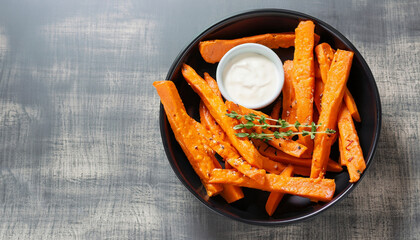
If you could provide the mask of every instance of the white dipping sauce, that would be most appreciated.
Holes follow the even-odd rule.
[[[232,58],[226,66],[223,72],[224,86],[228,94],[232,99],[235,102],[245,105],[253,105],[262,103],[272,98],[276,94],[279,75],[274,63],[266,57],[260,54],[254,53],[242,53]]]

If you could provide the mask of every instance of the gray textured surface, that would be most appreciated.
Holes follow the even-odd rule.
[[[420,239],[420,161],[419,127],[420,117],[420,5],[418,1],[369,1],[365,0],[312,2],[276,1],[212,1],[200,3],[196,1],[80,1],[1,1],[0,2],[0,238],[67,239],[95,238],[106,239],[260,239],[264,238],[303,239]],[[193,197],[182,185],[170,168],[163,150],[158,124],[159,99],[152,86],[152,81],[164,79],[173,60],[181,49],[200,32],[217,21],[240,11],[266,7],[292,9],[312,15],[327,22],[344,34],[359,50],[373,71],[381,96],[383,111],[382,133],[374,163],[361,183],[349,196],[331,209],[312,220],[283,227],[271,228],[252,226],[230,220],[212,212]]]

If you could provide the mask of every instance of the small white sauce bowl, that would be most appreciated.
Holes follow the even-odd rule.
[[[246,43],[237,46],[228,51],[222,58],[217,67],[216,74],[216,80],[221,93],[224,97],[226,99],[248,108],[253,109],[260,109],[265,107],[269,105],[277,99],[283,87],[284,81],[284,71],[282,62],[275,52],[269,48],[265,46],[260,44],[250,43]],[[264,56],[274,63],[276,69],[278,73],[278,78],[275,87],[275,93],[264,101],[250,105],[242,103],[237,100],[230,97],[224,85],[223,73],[225,68],[232,59],[237,56],[246,53],[256,53]]]

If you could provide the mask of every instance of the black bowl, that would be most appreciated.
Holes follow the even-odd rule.
[[[162,140],[169,162],[177,176],[189,191],[198,199],[208,207],[216,212],[233,219],[252,224],[265,225],[279,225],[294,222],[312,217],[330,207],[351,192],[363,178],[372,161],[379,136],[381,121],[381,108],[379,95],[374,78],[367,64],[355,47],[339,32],[327,24],[313,17],[300,13],[286,10],[272,9],[263,9],[242,13],[218,22],[206,30],[191,42],[179,55],[175,60],[166,77],[175,83],[188,112],[194,119],[199,120],[199,114],[198,107],[200,99],[182,77],[181,68],[183,63],[189,64],[201,75],[206,72],[215,77],[217,64],[209,64],[204,61],[198,51],[198,45],[200,41],[214,39],[231,39],[259,34],[279,32],[293,32],[301,20],[312,20],[316,25],[315,32],[322,37],[320,42],[327,42],[335,49],[339,48],[355,52],[351,71],[347,86],[353,95],[359,109],[362,121],[357,127],[361,145],[366,162],[367,168],[357,183],[349,183],[349,176],[346,170],[340,173],[328,173],[326,177],[335,179],[336,189],[333,199],[326,203],[322,202],[314,203],[305,198],[289,195],[285,196],[274,214],[270,217],[265,211],[265,204],[269,193],[253,189],[244,188],[245,198],[231,204],[227,204],[222,197],[218,196],[210,198],[206,196],[206,192],[179,145],[176,141],[165,114],[162,105],[160,111],[160,124]],[[293,48],[275,50],[283,61],[293,58]],[[338,159],[337,146],[333,146],[331,158]]]

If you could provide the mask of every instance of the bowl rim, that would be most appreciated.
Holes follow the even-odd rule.
[[[208,208],[220,215],[248,224],[264,226],[273,226],[286,225],[310,219],[320,214],[342,200],[346,196],[361,182],[371,165],[376,152],[381,130],[382,114],[381,103],[378,89],[373,75],[368,65],[360,53],[352,43],[343,35],[337,30],[325,22],[307,14],[291,10],[272,8],[261,8],[263,9],[246,10],[222,19],[213,24],[196,37],[183,48],[173,62],[166,77],[167,80],[172,79],[181,60],[186,57],[192,48],[206,35],[218,28],[231,22],[242,20],[241,18],[247,18],[265,15],[273,15],[278,14],[301,19],[308,19],[314,21],[339,39],[354,51],[354,57],[360,61],[362,69],[366,72],[368,80],[372,86],[377,107],[376,126],[372,147],[366,159],[366,168],[364,172],[360,177],[359,181],[355,183],[351,183],[348,187],[344,189],[340,195],[334,198],[323,206],[310,213],[296,217],[277,220],[271,218],[269,221],[252,219],[246,219],[232,215],[215,208],[198,194],[185,180],[175,165],[170,159],[171,154],[169,144],[165,140],[168,129],[166,117],[163,106],[160,102],[160,112],[159,116],[161,136],[167,158],[170,164],[172,169],[178,178],[187,189],[201,202]]]

